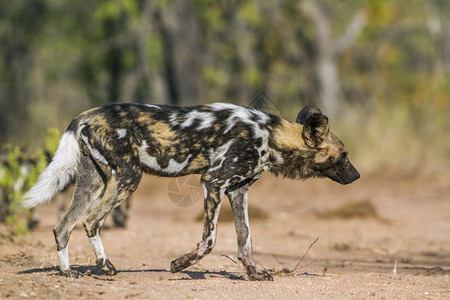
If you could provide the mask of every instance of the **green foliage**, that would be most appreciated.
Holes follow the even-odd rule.
[[[0,187],[3,195],[2,199],[2,203],[0,203],[0,221],[4,222],[11,227],[15,233],[24,233],[27,222],[21,210],[20,203],[20,198],[22,195],[22,189],[27,179],[24,170],[20,165],[24,158],[23,155],[18,147],[12,147],[11,145],[7,145],[6,150],[7,148],[6,160],[0,165]]]
[[[54,128],[49,128],[45,140],[45,147],[36,151],[30,156],[18,148],[11,145],[4,146],[4,159],[0,164],[0,193],[2,194],[0,198],[0,222],[6,223],[11,229],[13,233],[18,234],[26,233],[33,224],[33,210],[24,210],[21,204],[21,200],[25,192],[31,188],[37,181],[40,175],[48,165],[47,153],[52,156],[56,151],[60,138],[60,134],[58,130]]]

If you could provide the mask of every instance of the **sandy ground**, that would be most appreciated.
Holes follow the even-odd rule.
[[[58,262],[52,230],[57,221],[56,204],[39,206],[40,224],[31,234],[11,240],[0,237],[0,298],[66,299],[123,298],[151,299],[155,298],[220,299],[292,298],[317,299],[349,298],[364,299],[450,299],[450,174],[426,174],[410,176],[387,171],[381,174],[368,175],[351,185],[343,186],[325,179],[317,179],[303,182],[265,176],[250,189],[250,204],[267,212],[267,218],[250,218],[255,259],[259,268],[271,270],[274,275],[274,282],[252,282],[247,280],[243,268],[224,255],[236,260],[236,242],[233,222],[220,221],[218,240],[213,252],[196,265],[174,275],[168,271],[171,260],[193,249],[201,236],[202,223],[195,220],[202,209],[202,200],[189,207],[180,207],[173,204],[168,197],[168,179],[145,177],[133,200],[130,220],[126,229],[108,228],[101,231],[106,252],[119,272],[117,276],[111,277],[103,275],[97,270],[93,253],[80,223],[74,229],[70,242],[71,267],[89,274],[79,279],[60,277],[57,271]],[[377,211],[354,218],[344,218],[330,212],[346,203],[357,203],[362,201],[371,204]],[[296,272],[287,274],[280,271],[293,268],[318,236],[318,241],[312,246]],[[224,213],[228,208],[227,202],[222,209]],[[326,214],[336,217],[320,218]]]

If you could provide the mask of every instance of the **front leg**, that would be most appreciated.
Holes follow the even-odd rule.
[[[213,184],[206,182],[202,182],[205,193],[204,205],[205,211],[205,215],[202,239],[197,245],[196,249],[172,261],[171,266],[171,272],[173,273],[178,272],[196,263],[205,256],[211,252],[215,244],[217,233],[217,228],[218,218],[224,193],[222,188],[217,184]]]
[[[233,215],[235,220],[238,248],[238,258],[242,263],[250,280],[260,281],[265,280],[272,281],[273,277],[265,271],[258,272],[253,258],[252,247],[248,214],[248,193],[249,185],[248,185],[232,191],[227,191],[227,195],[230,201]]]

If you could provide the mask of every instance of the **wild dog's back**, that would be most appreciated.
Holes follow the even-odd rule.
[[[114,165],[115,160],[122,160],[137,153],[123,153],[124,144],[133,143],[138,154],[144,171],[161,176],[180,176],[193,173],[202,173],[213,166],[219,166],[225,158],[225,154],[231,148],[235,148],[236,154],[233,159],[242,155],[246,161],[254,161],[259,162],[262,157],[267,156],[267,145],[270,132],[270,126],[278,122],[279,118],[256,110],[230,104],[217,103],[212,105],[186,106],[154,105],[134,104],[113,104],[88,111],[79,117],[80,126],[84,127],[81,131],[81,138],[84,144],[85,151],[97,157],[99,161],[110,162]],[[114,157],[102,157],[103,153],[114,152]],[[112,150],[116,151],[103,151],[103,149]]]

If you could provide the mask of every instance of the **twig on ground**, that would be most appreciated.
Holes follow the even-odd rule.
[[[239,265],[237,262],[227,255],[222,254],[221,256],[223,256],[227,258],[237,265]]]
[[[309,247],[300,260],[297,264],[292,270],[291,272],[295,272],[307,254],[314,244],[318,241],[319,237],[318,236],[315,240]]]

